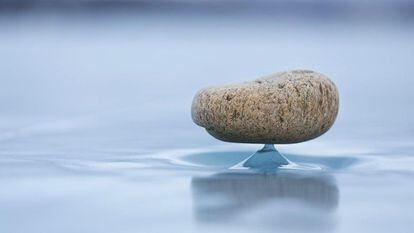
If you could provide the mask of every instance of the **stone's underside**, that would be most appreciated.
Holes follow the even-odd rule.
[[[207,88],[198,92],[194,98],[192,106],[192,118],[196,124],[203,127],[213,136],[218,139],[229,142],[252,143],[281,144],[301,142],[315,138],[326,132],[333,124],[337,116],[339,104],[339,96],[335,84],[324,75],[312,71],[302,70],[295,70],[287,72],[276,73],[256,80],[239,84]]]

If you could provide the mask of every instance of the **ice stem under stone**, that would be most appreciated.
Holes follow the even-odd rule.
[[[232,168],[250,168],[254,169],[269,168],[277,168],[284,165],[288,165],[289,161],[282,155],[277,151],[273,144],[265,144],[263,148],[252,155],[237,165]]]

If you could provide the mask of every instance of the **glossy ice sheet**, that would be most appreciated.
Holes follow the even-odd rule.
[[[231,230],[244,232],[255,231],[272,232],[279,230],[306,232],[313,230],[320,232],[347,232],[351,231],[370,232],[405,232],[413,226],[411,215],[414,191],[413,171],[402,168],[388,169],[387,163],[393,163],[394,159],[384,155],[371,154],[363,155],[349,154],[341,156],[325,156],[285,154],[291,161],[305,161],[309,164],[317,164],[324,169],[315,171],[285,170],[263,173],[224,169],[249,155],[248,151],[223,150],[223,148],[214,150],[209,149],[172,151],[155,154],[118,153],[114,156],[96,159],[68,159],[46,156],[3,156],[1,163],[1,180],[0,205],[1,225],[4,232],[86,232],[90,231],[109,232],[157,232],[162,231],[199,232],[227,232]],[[400,163],[412,163],[412,159],[395,156]]]

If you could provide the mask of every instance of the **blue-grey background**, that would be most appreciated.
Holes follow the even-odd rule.
[[[206,176],[225,170],[232,162],[223,162],[229,152],[254,151],[260,146],[224,143],[214,139],[191,121],[190,110],[192,98],[197,90],[203,87],[244,81],[279,71],[294,69],[311,69],[329,76],[338,86],[340,93],[340,113],[334,126],[328,133],[310,142],[279,147],[281,151],[301,160],[326,165],[340,192],[339,204],[327,230],[339,232],[407,232],[414,227],[410,210],[414,207],[413,156],[414,122],[413,118],[414,2],[401,0],[361,1],[346,0],[326,1],[162,1],[24,0],[18,1],[0,0],[0,181],[0,232],[160,232],[165,230],[184,232],[215,230],[221,232],[236,231],[299,231],[308,229],[309,225],[321,225],[313,218],[293,224],[304,227],[291,229],[289,221],[317,215],[312,209],[297,203],[276,200],[277,207],[261,206],[249,209],[249,214],[226,224],[200,225],[193,216],[195,201],[191,194],[191,178],[199,174]],[[216,167],[184,159],[201,152],[218,161]],[[286,209],[292,209],[294,218],[275,224],[264,225],[285,214]]]

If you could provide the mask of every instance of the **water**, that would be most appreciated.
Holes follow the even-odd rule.
[[[34,13],[23,16],[2,16],[0,23],[0,226],[1,232],[183,232],[310,232],[409,232],[414,226],[412,211],[414,204],[413,84],[414,34],[412,24],[392,21],[364,22],[259,19],[253,20],[142,15],[103,15],[71,17],[57,14]],[[298,144],[277,146],[278,150],[290,161],[320,168],[315,170],[286,170],[263,174],[229,169],[259,149],[261,145],[234,144],[217,141],[191,122],[190,113],[191,100],[196,91],[205,86],[244,81],[274,72],[298,68],[312,69],[328,75],[338,86],[340,93],[340,112],[334,127],[326,134],[312,141]]]

